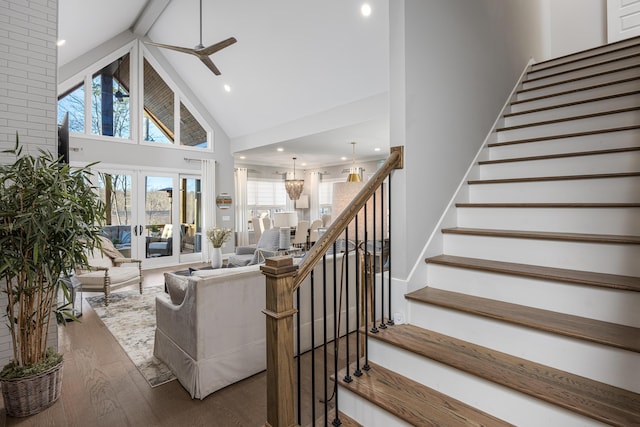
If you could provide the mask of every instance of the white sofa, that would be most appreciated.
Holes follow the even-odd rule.
[[[156,300],[156,310],[157,324],[155,338],[154,355],[167,364],[193,398],[202,399],[213,392],[266,369],[266,319],[262,311],[265,307],[265,288],[266,280],[258,265],[244,267],[197,271],[189,277],[166,273],[165,277],[170,294],[159,295]],[[310,297],[309,276],[301,286],[301,315],[302,349],[310,348],[309,332],[311,321],[309,313]],[[316,320],[316,337],[322,337],[322,323],[319,319],[322,314],[322,263],[315,268]],[[333,289],[333,257],[327,256],[327,289]],[[350,330],[355,330],[355,292],[350,297]],[[351,254],[349,258],[350,284],[355,282],[355,254]],[[346,305],[343,298],[342,306],[341,335],[345,332],[346,323],[344,316]],[[339,287],[340,281],[343,255],[336,255]],[[333,291],[328,298],[330,313],[333,305]],[[330,316],[328,330],[333,331],[333,322]],[[184,289],[183,300],[180,294],[180,288]],[[346,291],[344,286],[343,297]]]

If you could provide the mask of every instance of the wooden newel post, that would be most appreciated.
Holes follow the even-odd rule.
[[[294,401],[294,352],[293,329],[293,316],[297,311],[293,305],[293,279],[298,267],[293,265],[293,259],[288,256],[267,258],[261,269],[266,278],[266,307],[263,311],[266,316],[267,397],[267,418],[266,427],[286,427],[295,426]]]

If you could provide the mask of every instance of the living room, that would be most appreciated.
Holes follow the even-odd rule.
[[[346,15],[346,1],[314,6],[320,18],[312,38],[324,48],[300,41],[310,5],[282,5],[282,10],[263,10],[259,4],[249,24],[259,33],[273,35],[275,39],[297,40],[323,64],[309,62],[310,69],[302,68],[310,59],[275,42],[247,53],[242,46],[253,43],[234,23],[243,21],[243,11],[227,11],[232,6],[204,4],[206,30],[203,44],[213,43],[233,35],[238,42],[211,56],[222,76],[215,76],[197,58],[143,44],[145,40],[181,46],[194,46],[198,40],[198,2],[153,1],[112,3],[99,16],[115,11],[118,18],[94,21],[79,17],[65,27],[78,26],[79,38],[87,38],[87,48],[74,47],[74,38],[66,43],[80,55],[64,54],[64,46],[58,47],[58,66],[50,64],[49,74],[58,76],[58,85],[49,88],[52,101],[85,81],[88,88],[96,72],[130,54],[131,85],[143,79],[143,56],[174,92],[173,123],[178,123],[182,106],[205,128],[207,147],[169,147],[135,136],[106,142],[102,136],[92,135],[88,125],[83,136],[71,135],[71,163],[85,164],[99,159],[101,167],[115,175],[129,175],[136,190],[143,194],[146,177],[171,178],[172,194],[176,194],[182,179],[202,179],[202,160],[208,160],[214,171],[215,195],[228,194],[236,204],[235,168],[246,168],[256,176],[280,182],[293,168],[292,158],[297,156],[297,175],[322,172],[328,181],[343,178],[354,157],[350,141],[358,141],[355,153],[357,165],[372,173],[378,164],[365,147],[369,137],[356,134],[341,139],[342,151],[335,153],[336,162],[312,163],[296,147],[306,137],[384,118],[387,122],[385,143],[370,146],[388,151],[390,145],[405,145],[408,150],[405,169],[396,181],[402,213],[395,217],[398,242],[395,280],[406,285],[421,268],[422,250],[468,164],[521,70],[531,55],[540,60],[604,43],[601,27],[604,1],[578,2],[536,2],[535,7],[521,2],[507,6],[488,1],[479,6],[455,2],[478,11],[485,7],[494,14],[474,22],[452,6],[435,3],[426,8],[411,2],[372,2],[372,19],[383,19],[383,30],[362,36],[374,52],[341,46],[346,37],[338,29],[367,23],[360,11],[360,2],[349,3],[350,21],[334,22],[335,15]],[[17,126],[26,144],[52,148],[55,144],[54,123],[47,123],[45,131],[33,131],[27,123],[13,120],[2,124],[3,147],[13,143]],[[119,385],[106,378],[110,372],[97,374],[91,381],[109,385],[90,398],[104,401],[104,413],[111,412],[109,393],[117,394]],[[213,208],[216,226],[238,229],[235,208],[227,209]],[[88,2],[59,2],[61,34],[73,12],[81,12]],[[453,62],[464,56],[472,59],[464,63],[475,72],[463,72],[453,66],[434,71],[429,58]],[[233,78],[238,68],[264,74],[262,82],[244,86]],[[149,259],[148,269],[208,260],[204,258]],[[573,6],[588,11],[583,22],[573,22],[568,36],[562,28],[568,21]],[[143,114],[131,116],[131,135],[142,135]],[[106,363],[95,356],[94,350],[87,351],[86,369]],[[185,392],[174,384],[171,392],[159,398],[150,393],[144,399],[158,398],[171,407],[171,393]],[[439,183],[427,202],[421,195],[426,183]],[[451,42],[446,53],[436,41],[436,34],[445,34]],[[279,103],[298,111],[293,116],[277,116]],[[354,92],[365,77],[376,81],[367,91]],[[140,108],[143,96],[134,87],[129,101]],[[128,390],[128,413],[135,413],[136,393]],[[458,104],[466,90],[477,95],[465,107]],[[469,87],[478,74],[487,77],[482,89]],[[90,341],[105,353],[114,352],[106,341]],[[443,148],[433,141],[446,140],[466,141]],[[458,111],[459,118],[453,121],[438,110]],[[269,71],[287,78],[290,84],[276,83]],[[127,359],[115,358],[110,361],[123,370]],[[552,22],[541,17],[541,9],[559,19]],[[265,149],[281,156],[279,160],[267,160]],[[432,16],[432,12],[448,17],[444,25]],[[230,98],[243,92],[255,100]],[[307,208],[298,212],[301,218],[312,218]],[[143,381],[132,380],[134,388],[146,386]],[[498,18],[511,13],[510,25]],[[426,87],[416,81],[424,78],[433,82]],[[317,93],[304,92],[306,86],[316,86]],[[424,50],[435,53],[426,58],[417,52]],[[234,59],[236,55],[245,56],[249,64]],[[498,34],[512,35],[508,44]],[[21,10],[20,2],[9,2],[12,7]],[[211,411],[228,404],[212,404]],[[2,355],[10,358],[10,351],[3,348]],[[318,68],[320,76],[313,74],[310,68]],[[520,32],[509,26],[516,21]],[[143,220],[131,224],[152,225]],[[453,28],[458,20],[467,24]],[[252,154],[263,161],[251,161]],[[484,60],[475,54],[484,51]],[[182,30],[174,22],[184,22]],[[221,85],[229,84],[230,93]],[[63,339],[58,346],[69,345]],[[207,422],[191,419],[194,424]]]

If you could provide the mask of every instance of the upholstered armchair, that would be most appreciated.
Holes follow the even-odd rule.
[[[142,294],[142,277],[141,260],[123,257],[121,253],[115,248],[109,239],[101,237],[102,245],[102,250],[95,248],[92,252],[87,255],[89,262],[90,268],[86,270],[80,268],[76,269],[76,278],[80,281],[80,291],[91,291],[104,292],[105,298],[105,306],[109,306],[109,297],[112,291],[137,283],[139,287],[140,294]]]
[[[234,254],[230,255],[228,262],[228,267],[238,267],[263,263],[265,259],[276,255],[279,244],[279,229],[272,229],[264,230],[258,242],[255,246],[238,246]]]

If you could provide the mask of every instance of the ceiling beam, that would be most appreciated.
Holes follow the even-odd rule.
[[[149,0],[140,15],[132,26],[132,32],[141,37],[145,36],[164,10],[171,0]]]

